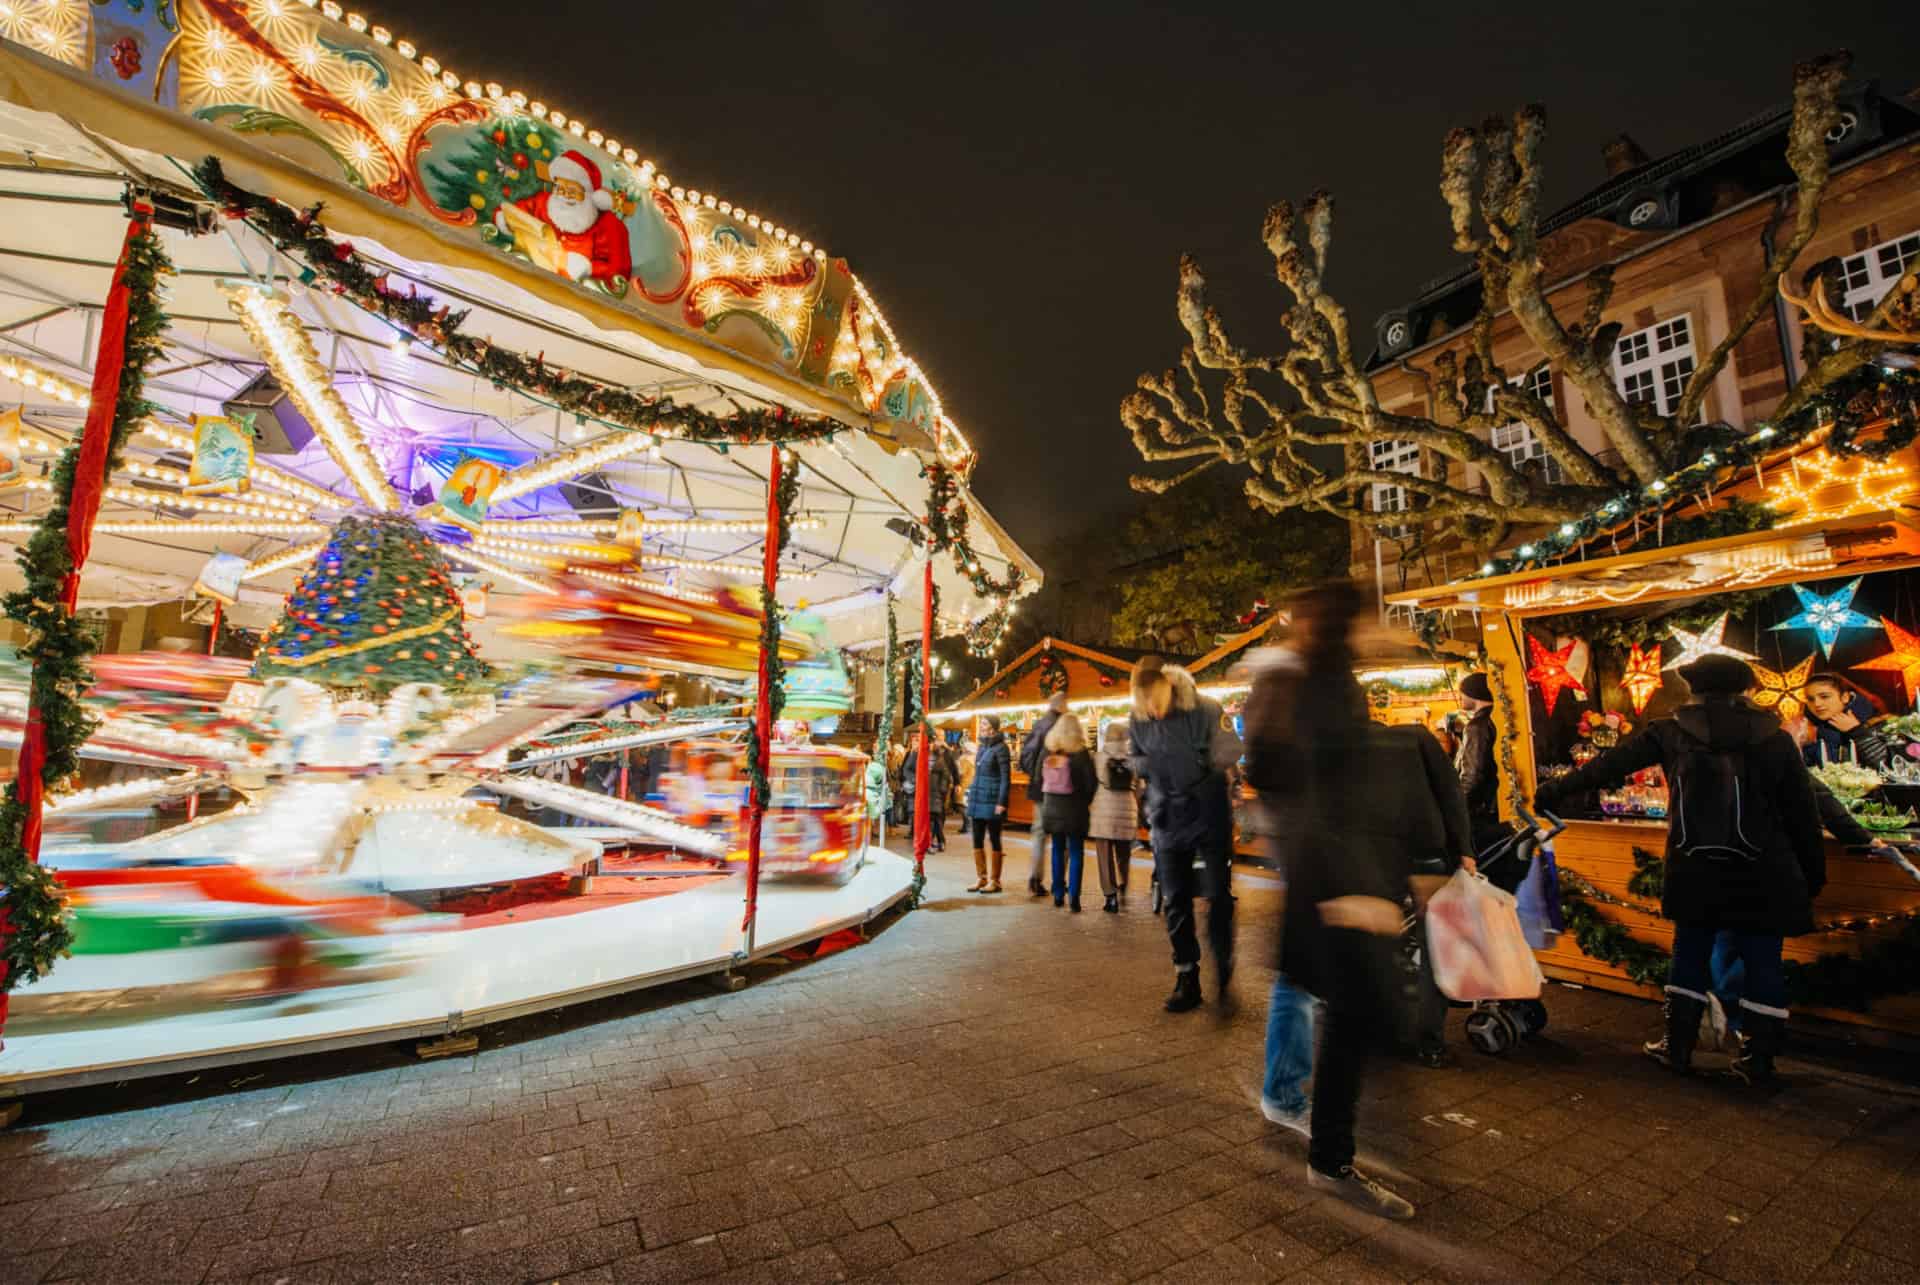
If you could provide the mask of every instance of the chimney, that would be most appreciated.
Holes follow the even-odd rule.
[[[1616,177],[1640,168],[1649,163],[1651,159],[1644,149],[1628,135],[1622,133],[1603,145],[1603,158],[1608,177]]]

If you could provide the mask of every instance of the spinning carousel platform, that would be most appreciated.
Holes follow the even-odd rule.
[[[749,952],[742,930],[744,879],[687,880],[684,890],[624,899],[556,915],[488,914],[474,926],[433,928],[378,940],[378,965],[365,980],[273,997],[236,994],[220,1000],[168,1004],[149,979],[167,972],[162,954],[191,955],[193,950],[122,955],[120,990],[90,990],[86,1003],[61,1002],[52,978],[18,991],[0,1059],[0,1097],[247,1063],[375,1043],[434,1038],[550,1009],[727,970],[870,921],[909,895],[912,861],[873,846],[862,869],[841,887],[763,880],[755,940]]]

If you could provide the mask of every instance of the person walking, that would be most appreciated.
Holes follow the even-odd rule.
[[[1080,892],[1085,842],[1089,828],[1090,808],[1097,786],[1092,756],[1088,750],[1084,726],[1076,715],[1064,713],[1053,724],[1046,736],[1040,774],[1043,788],[1040,823],[1051,841],[1052,891],[1054,906],[1069,905],[1073,914],[1081,911]]]
[[[1133,846],[1139,827],[1135,780],[1130,763],[1131,750],[1126,724],[1116,719],[1106,725],[1094,762],[1097,790],[1092,803],[1088,835],[1096,843],[1096,864],[1106,913],[1117,913],[1126,894]]]
[[[1444,827],[1413,743],[1371,723],[1352,671],[1351,626],[1362,599],[1351,582],[1341,581],[1298,598],[1293,614],[1298,666],[1275,666],[1255,680],[1246,711],[1249,777],[1273,810],[1285,885],[1279,964],[1287,985],[1287,1011],[1270,1017],[1270,1030],[1279,1023],[1279,1068],[1270,1047],[1269,1082],[1303,1060],[1312,1029],[1301,1013],[1303,992],[1324,1002],[1311,1112],[1302,1101],[1276,1103],[1283,1125],[1309,1134],[1308,1186],[1379,1216],[1406,1220],[1414,1206],[1354,1166],[1357,1107],[1365,1065],[1372,1054],[1398,1040],[1403,977],[1397,958],[1411,853]]]
[[[1826,881],[1818,805],[1799,749],[1774,716],[1744,699],[1758,681],[1749,665],[1730,656],[1707,655],[1679,670],[1696,699],[1667,718],[1657,719],[1616,747],[1565,776],[1544,782],[1536,792],[1536,807],[1550,808],[1561,798],[1612,785],[1659,762],[1672,788],[1661,913],[1674,923],[1673,959],[1668,981],[1665,1037],[1645,1045],[1647,1054],[1681,1074],[1688,1073],[1711,983],[1711,958],[1718,933],[1729,932],[1745,978],[1738,1004],[1749,1039],[1730,1071],[1747,1084],[1771,1079],[1788,1018],[1782,939],[1814,931],[1811,906]]]
[[[1221,737],[1225,717],[1218,703],[1200,696],[1188,673],[1149,655],[1136,663],[1131,680],[1132,702],[1129,736],[1134,774],[1145,778],[1145,807],[1176,973],[1174,989],[1163,1005],[1169,1013],[1189,1011],[1203,1002],[1198,970],[1201,953],[1194,926],[1193,897],[1202,890],[1194,863],[1205,863],[1205,893],[1209,899],[1208,936],[1218,972],[1220,1001],[1226,1002],[1233,969],[1233,906],[1230,888],[1231,812],[1225,769],[1239,754],[1238,737]]]
[[[1046,834],[1039,817],[1043,793],[1039,764],[1045,753],[1045,738],[1053,725],[1068,709],[1067,695],[1062,691],[1050,695],[1043,711],[1022,743],[1018,766],[1027,779],[1026,791],[1033,808],[1031,827],[1032,848],[1029,887],[1032,897],[1046,896],[1044,877],[1046,865]]]
[[[1000,893],[1004,858],[1002,829],[1010,795],[1011,773],[1010,755],[998,716],[987,715],[982,720],[983,731],[978,743],[964,809],[972,828],[972,845],[977,877],[976,884],[967,891],[978,893]],[[991,847],[990,867],[988,851],[989,842]]]

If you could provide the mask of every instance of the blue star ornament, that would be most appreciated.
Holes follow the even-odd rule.
[[[1837,592],[1824,598],[1797,584],[1792,586],[1803,608],[1798,614],[1773,626],[1774,631],[1806,627],[1813,631],[1825,657],[1830,659],[1832,648],[1841,630],[1848,628],[1874,629],[1879,627],[1879,622],[1854,609],[1851,604],[1861,579],[1857,577]]]

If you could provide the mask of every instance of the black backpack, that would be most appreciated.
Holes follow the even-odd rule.
[[[1125,793],[1133,789],[1134,775],[1127,761],[1119,757],[1108,757],[1106,761],[1105,780],[1105,787],[1110,790]]]
[[[1749,836],[1766,833],[1764,805],[1744,784],[1746,757],[1742,749],[1717,750],[1687,734],[1673,772],[1674,803],[1671,809],[1675,852],[1722,864],[1750,865],[1763,851]]]

